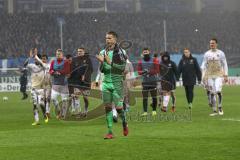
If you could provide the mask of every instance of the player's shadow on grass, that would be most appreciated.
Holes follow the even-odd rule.
[[[141,116],[141,112],[137,110],[131,109],[131,111],[127,112],[127,119],[128,121],[141,122],[147,122],[174,121],[191,121],[192,119],[192,115],[191,110],[187,109],[183,111],[185,112],[165,113],[160,112],[155,116],[151,116],[151,114],[150,114],[146,116]],[[71,113],[71,104],[72,104],[71,100],[69,100],[67,108],[66,117],[62,120],[71,121],[86,121],[96,119],[105,116],[105,110],[103,102],[93,109],[89,111],[88,111],[87,115],[82,113],[74,114]],[[136,104],[136,98],[140,98],[142,97],[142,93],[136,90],[131,90],[129,93],[129,102],[130,106],[134,107]],[[102,97],[102,92],[98,89],[92,89],[89,96],[87,97],[91,97],[97,99],[101,99]],[[61,107],[62,103],[60,103]]]

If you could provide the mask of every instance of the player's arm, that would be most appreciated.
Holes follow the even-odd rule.
[[[223,73],[225,84],[228,80],[228,67],[225,55],[222,51],[222,54],[221,61],[223,68]]]
[[[129,64],[130,74],[133,79],[135,77],[133,64],[129,61]]]
[[[183,64],[183,60],[181,59],[179,63],[178,68],[179,78],[181,76],[182,72]]]
[[[47,64],[43,63],[41,59],[36,55],[34,57],[37,62],[40,63],[41,67],[42,65],[44,69],[47,69],[48,68]]]
[[[91,75],[93,71],[93,68],[92,61],[90,57],[88,57],[88,71]]]
[[[32,48],[29,52],[29,56],[25,61],[23,65],[24,65],[24,67],[28,68],[29,61],[33,59],[33,53]]]
[[[151,68],[149,74],[151,75],[155,75],[159,73],[159,62],[158,58],[154,58],[153,61],[153,68]]]
[[[104,61],[104,50],[100,51],[100,53],[96,55],[96,59],[102,64]]]
[[[99,69],[97,75],[95,79],[95,83],[96,87],[98,87],[101,77],[101,73]]]
[[[176,63],[172,62],[173,71],[174,75],[175,76],[177,81],[179,81],[179,75]]]
[[[206,67],[207,61],[207,55],[206,52],[203,58],[203,61],[201,66],[202,74],[202,81],[205,82],[207,77],[206,76],[206,69],[207,65]]]
[[[82,77],[82,81],[85,81],[85,77],[88,76],[90,76],[90,78],[93,71],[92,61],[91,60],[89,56],[87,56],[87,65],[84,73]]]
[[[196,59],[194,57],[194,62],[195,70],[197,77],[198,82],[200,85],[202,77],[202,73],[199,65]]]
[[[64,67],[62,71],[60,71],[60,74],[65,75],[70,75],[71,70],[70,69],[70,65],[69,61],[64,60]]]
[[[142,75],[143,74],[142,65],[142,61],[140,60],[138,61],[137,70],[139,75]]]
[[[126,61],[122,61],[122,64],[117,64],[113,62],[111,64],[112,68],[114,68],[124,71],[126,65]]]
[[[118,69],[124,72],[126,64],[126,60],[127,58],[125,50],[122,50],[120,47],[120,50],[121,54],[117,56],[120,56],[120,62],[115,63],[114,61],[110,61],[109,57],[106,55],[105,58],[108,64],[109,62],[112,68],[114,68]]]
[[[56,73],[53,68],[54,64],[54,60],[52,60],[50,64],[50,68],[49,71],[50,75],[52,75],[56,74]]]

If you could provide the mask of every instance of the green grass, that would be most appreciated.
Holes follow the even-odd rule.
[[[187,160],[191,159],[198,160],[221,160],[240,159],[239,149],[240,147],[240,121],[225,121],[221,119],[231,119],[240,120],[239,92],[240,87],[224,87],[223,103],[224,107],[224,116],[209,117],[210,109],[207,104],[207,99],[205,92],[202,88],[196,88],[193,110],[192,121],[179,121],[129,122],[130,134],[128,137],[123,137],[120,123],[114,125],[114,131],[116,138],[112,140],[102,140],[106,130],[105,118],[101,118],[94,120],[82,122],[58,121],[52,118],[48,124],[43,124],[39,126],[30,126],[33,120],[31,104],[29,100],[21,101],[21,97],[20,93],[0,93],[0,160],[33,160],[54,159],[59,160],[63,159],[72,160],[86,160],[90,159],[94,160],[101,159],[108,160],[117,159],[130,160],[134,159],[139,160],[143,159],[147,160],[152,159]],[[185,110],[186,102],[183,88],[177,89],[177,113],[180,114]],[[137,104],[131,108],[132,112],[137,110],[141,110],[142,102],[138,99]],[[92,100],[90,103],[91,107],[98,105],[100,101]],[[9,100],[5,102],[1,100],[4,95],[9,96]]]

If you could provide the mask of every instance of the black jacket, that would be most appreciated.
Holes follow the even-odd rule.
[[[69,84],[72,85],[79,85],[85,87],[83,86],[87,86],[89,87],[91,83],[91,77],[93,70],[92,62],[88,54],[83,56],[79,56],[75,57],[72,59],[71,68],[71,74],[69,79],[68,80]],[[82,76],[85,76],[85,80],[83,82],[81,79]]]
[[[22,73],[22,74],[19,79],[20,85],[22,86],[26,86],[28,82],[27,75],[27,70],[25,69],[21,71]]]
[[[176,79],[177,81],[179,80],[179,76],[176,64],[174,64],[176,63],[170,60],[170,55],[167,53],[165,54],[161,57],[162,60],[160,64],[160,76],[162,80],[169,82],[169,83],[174,85],[175,87],[176,83]],[[168,61],[164,60],[164,57],[168,57]]]
[[[183,85],[186,86],[190,85],[194,85],[196,84],[196,80],[197,78],[200,83],[201,79],[201,71],[198,63],[196,59],[197,58],[195,58],[191,56],[188,58],[184,56],[183,56],[179,63],[178,68],[179,75],[183,74],[182,75]]]

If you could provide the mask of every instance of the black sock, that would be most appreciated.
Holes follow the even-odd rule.
[[[89,102],[87,97],[83,97],[85,105],[85,112],[88,112],[88,108]]]
[[[171,93],[172,105],[173,106],[175,107],[176,99],[175,95],[173,94],[175,93]]]
[[[222,107],[222,94],[221,93],[217,93],[218,97],[218,106],[220,110]]]

